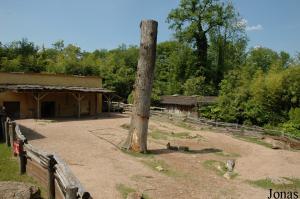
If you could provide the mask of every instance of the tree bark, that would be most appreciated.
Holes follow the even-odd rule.
[[[208,43],[206,35],[204,31],[202,31],[196,35],[196,44],[197,50],[196,48],[198,60],[197,66],[198,64],[198,70],[200,70],[200,74],[204,76],[207,70],[207,60],[208,54],[207,56],[208,47]]]
[[[139,59],[137,69],[137,74],[135,84],[134,96],[134,100],[132,112],[131,123],[128,137],[123,147],[127,149],[131,150],[135,152],[147,152],[147,142],[148,122],[150,114],[150,108],[151,96],[153,80],[156,55],[157,32],[158,22],[151,20],[145,20],[140,23],[141,33],[141,38],[139,55]]]

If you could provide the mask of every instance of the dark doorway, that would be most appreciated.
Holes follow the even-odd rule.
[[[20,117],[20,102],[3,102],[3,105],[5,108],[6,115],[12,119],[19,119]]]
[[[49,102],[42,102],[41,107],[41,117],[44,118],[51,118],[55,117],[55,102],[51,102],[51,101]]]

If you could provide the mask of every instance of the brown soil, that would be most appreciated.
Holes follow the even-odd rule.
[[[120,183],[146,194],[151,198],[171,199],[176,198],[265,198],[269,195],[267,190],[251,186],[245,181],[269,178],[291,177],[300,178],[300,152],[280,150],[273,150],[260,145],[243,141],[228,135],[202,130],[192,130],[180,127],[163,120],[151,119],[150,124],[150,132],[157,129],[163,132],[174,133],[186,132],[190,134],[190,139],[171,136],[166,139],[154,139],[149,136],[148,147],[152,153],[151,157],[134,157],[119,150],[117,146],[127,137],[127,131],[120,126],[129,123],[129,117],[125,115],[111,115],[111,117],[103,117],[98,119],[64,120],[53,121],[19,120],[19,123],[31,129],[31,131],[24,131],[31,144],[47,151],[57,153],[69,164],[71,169],[94,198],[122,198],[116,187]],[[203,163],[208,160],[216,160],[225,162],[229,159],[236,159],[236,165],[235,172],[239,174],[236,178],[229,180],[204,167]],[[174,173],[168,175],[151,168],[143,162],[152,161],[153,160],[164,161]],[[165,145],[169,142],[173,145],[183,145],[189,147],[192,153],[185,153],[166,150]],[[217,154],[221,153],[226,154],[235,154],[235,157],[227,157]]]

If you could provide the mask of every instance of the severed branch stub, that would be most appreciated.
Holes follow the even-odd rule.
[[[143,20],[140,25],[141,31],[141,40],[140,44],[139,57],[137,69],[137,74],[135,83],[134,94],[134,99],[131,119],[131,123],[129,133],[127,139],[124,144],[122,148],[136,152],[140,152],[147,153],[147,144],[148,122],[150,114],[150,108],[151,96],[153,80],[156,55],[157,31],[158,23],[153,20]]]

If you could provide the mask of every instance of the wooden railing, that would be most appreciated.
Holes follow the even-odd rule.
[[[66,162],[57,155],[53,154],[50,154],[39,149],[30,144],[27,139],[20,130],[20,126],[15,122],[8,118],[3,122],[4,128],[4,132],[3,132],[5,141],[8,147],[11,147],[13,154],[19,158],[19,168],[20,174],[26,173],[32,177],[44,187],[47,189],[48,199],[90,199],[92,198],[89,193],[85,191],[85,190],[79,181],[71,171],[68,166]]]
[[[151,115],[154,116],[164,116],[170,119],[175,119],[199,125],[213,127],[217,128],[224,131],[231,132],[246,134],[246,133],[254,135],[267,135],[285,137],[285,138],[294,139],[300,141],[300,137],[281,131],[270,129],[263,128],[258,126],[248,126],[235,123],[220,122],[220,121],[211,120],[204,118],[198,118],[170,113],[165,111],[159,111],[151,110]]]
[[[264,128],[257,126],[251,126],[243,125],[235,123],[230,123],[213,120],[211,120],[204,118],[197,118],[189,116],[187,116],[183,114],[181,115],[168,112],[167,112],[165,108],[155,107],[151,107],[150,109],[152,117],[153,116],[164,116],[170,118],[176,119],[191,123],[213,127],[215,127],[221,130],[239,133],[243,133],[246,132],[254,134],[264,134],[283,137],[290,138],[300,141],[300,137],[298,137],[289,133],[282,131]],[[124,110],[128,112],[132,112],[132,104],[124,104]]]

